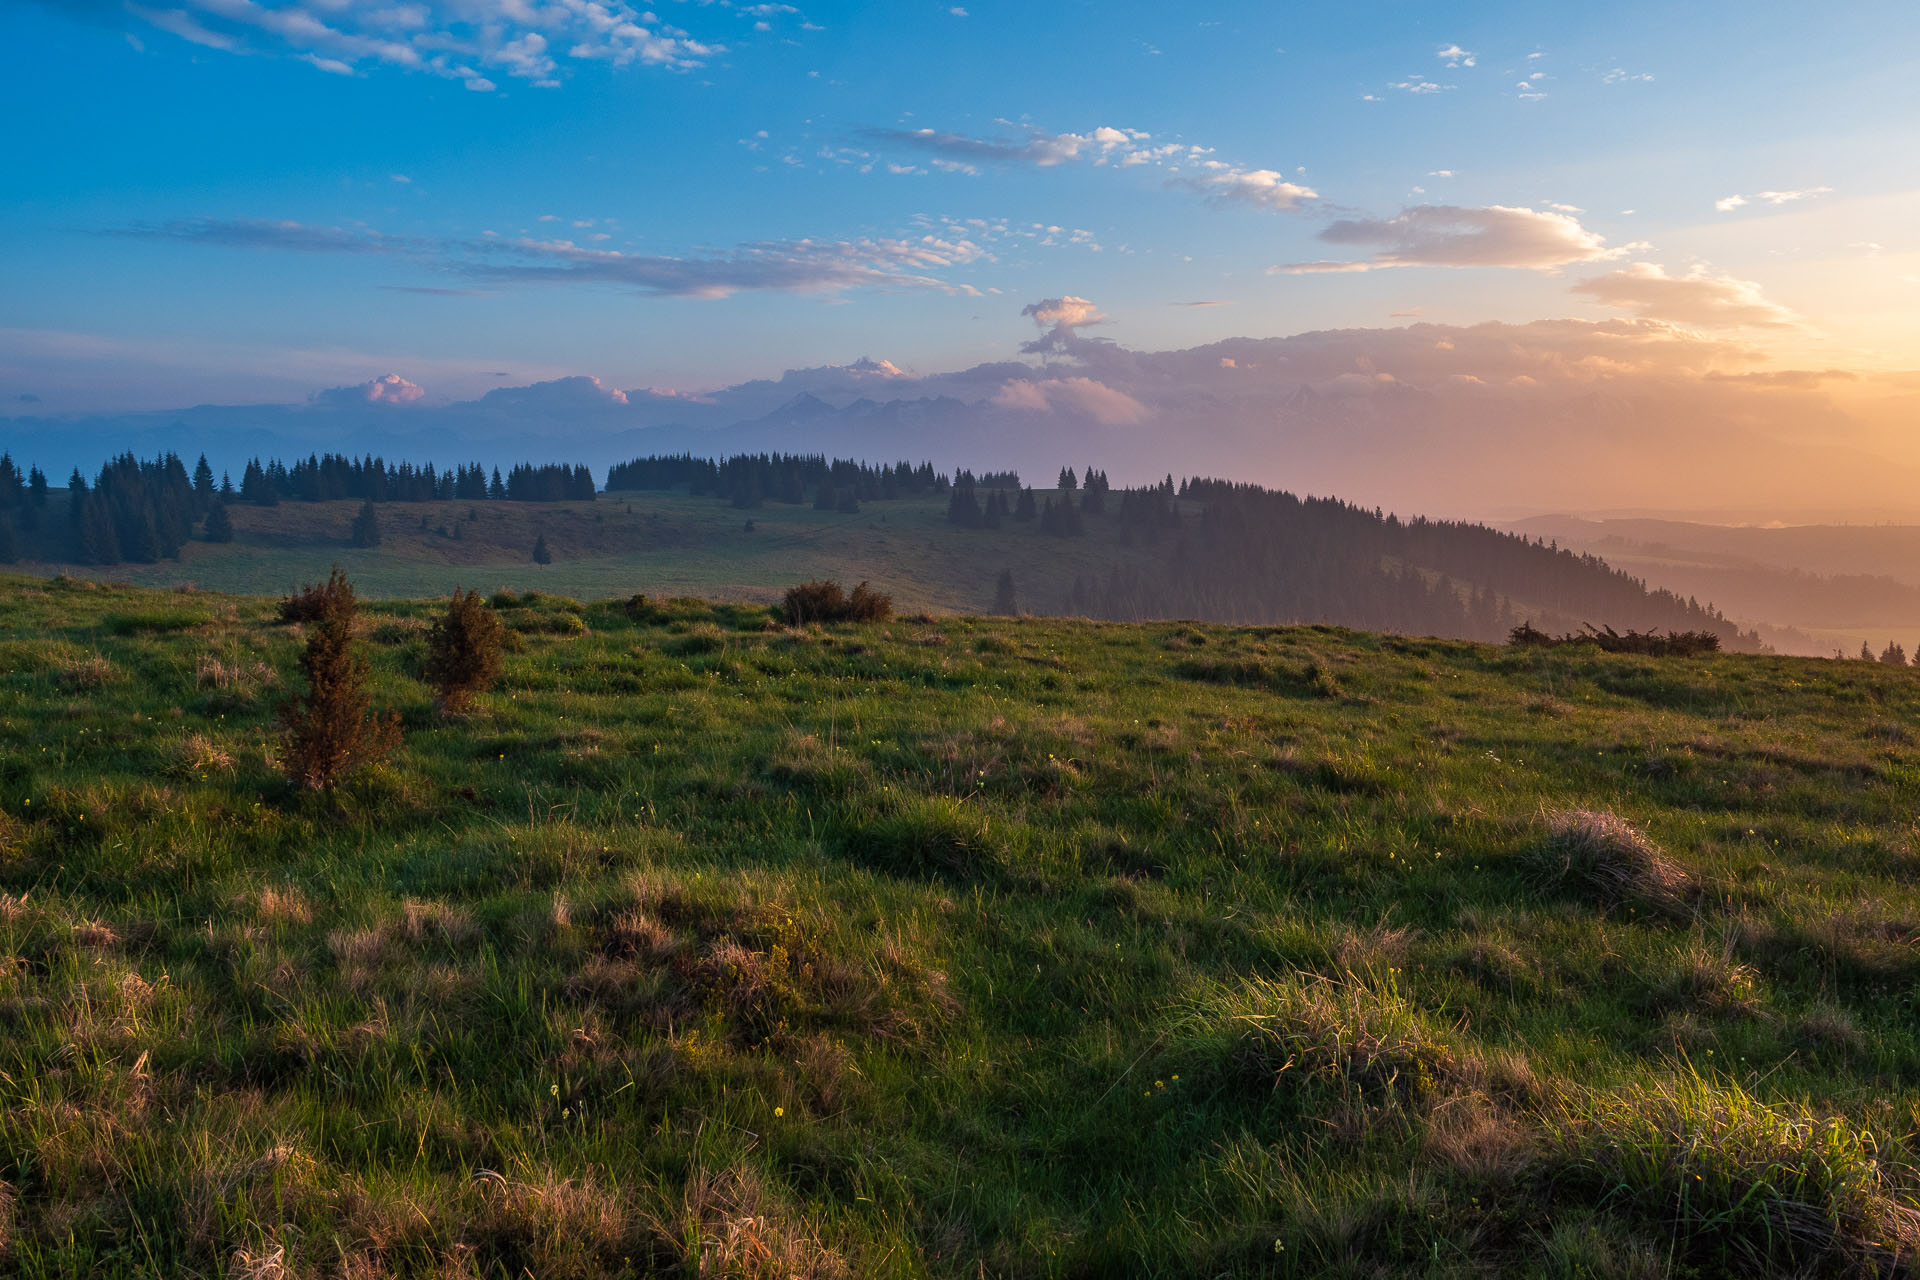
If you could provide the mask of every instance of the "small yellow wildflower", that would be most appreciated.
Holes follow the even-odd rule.
[[[776,1106],[773,1113],[776,1118],[783,1117],[784,1115],[784,1107]]]

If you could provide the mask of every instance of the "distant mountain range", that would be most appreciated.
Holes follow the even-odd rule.
[[[398,374],[320,393],[305,405],[204,405],[178,411],[0,419],[0,446],[59,475],[115,451],[205,453],[220,468],[237,470],[248,457],[334,450],[441,462],[575,461],[603,468],[634,456],[689,451],[704,455],[800,448],[876,460],[930,460],[943,469],[1012,466],[1045,477],[1064,464],[1104,466],[1119,483],[1141,483],[1168,473],[1220,475],[1411,512],[1472,516],[1561,509],[1912,505],[1920,472],[1868,447],[1872,438],[1820,393],[1690,371],[1703,355],[1667,328],[1634,322],[1550,323],[1337,331],[1272,339],[1236,339],[1180,351],[1138,352],[1069,329],[1028,344],[1028,360],[989,362],[951,373],[916,375],[879,360],[797,370],[696,395],[653,388],[621,390],[585,375],[492,390],[476,399],[440,403]]]

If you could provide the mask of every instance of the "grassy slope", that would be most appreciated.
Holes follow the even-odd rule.
[[[406,711],[405,751],[333,800],[289,795],[270,768],[270,714],[298,648],[263,600],[12,579],[0,592],[0,1175],[12,1193],[6,1264],[22,1275],[293,1275],[936,1275],[1701,1274],[1824,1264],[1846,1272],[1911,1231],[1916,1114],[1920,672],[1765,657],[1667,661],[1378,638],[1353,632],[960,619],[788,633],[755,609],[678,605],[636,623],[615,608],[539,601],[507,612],[524,641],[480,716],[438,725],[415,679],[428,604],[392,602],[367,611],[380,702]],[[1698,887],[1687,901],[1602,903],[1537,871],[1549,810],[1612,808],[1662,843]]]
[[[594,503],[397,503],[380,506],[384,545],[367,551],[350,546],[350,528],[358,503],[284,503],[275,508],[231,507],[237,538],[230,544],[189,543],[178,562],[76,570],[138,584],[232,591],[288,590],[324,577],[335,562],[350,571],[364,596],[393,598],[450,592],[456,586],[542,590],[586,597],[630,594],[697,595],[707,599],[771,601],[795,581],[815,576],[883,582],[903,609],[972,612],[990,608],[1000,569],[1013,567],[1021,593],[1059,608],[1078,572],[1105,575],[1115,563],[1162,564],[1166,548],[1122,549],[1111,520],[1082,539],[1053,539],[1012,521],[1000,531],[960,531],[947,524],[945,498],[870,503],[855,516],[779,504],[744,512],[709,497],[651,493],[603,496]],[[556,559],[548,567],[531,564],[531,548],[544,533]],[[458,540],[435,532],[444,525],[450,534],[470,509],[479,515]]]

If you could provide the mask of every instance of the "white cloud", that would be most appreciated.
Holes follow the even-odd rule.
[[[1318,193],[1309,187],[1288,181],[1276,171],[1267,169],[1245,170],[1223,167],[1217,171],[1198,177],[1174,179],[1174,184],[1201,191],[1222,202],[1248,204],[1283,212],[1298,210],[1303,201],[1318,199]]]
[[[338,406],[373,404],[396,406],[415,404],[424,398],[425,392],[420,386],[395,373],[391,373],[360,384],[334,388],[319,393],[315,399],[321,403]]]
[[[1776,206],[1820,197],[1832,193],[1833,188],[1825,186],[1798,189],[1762,191],[1748,195],[1735,194],[1715,201],[1715,209],[1720,212],[1731,212],[1754,201],[1760,201]]]
[[[1403,81],[1390,83],[1389,87],[1401,90],[1413,94],[1433,94],[1452,90],[1457,87],[1453,85],[1445,85],[1426,80],[1414,75]]]
[[[1619,67],[1615,67],[1605,72],[1601,77],[1604,83],[1611,84],[1617,84],[1639,82],[1649,82],[1654,79],[1653,75],[1644,73],[1630,73]]]
[[[225,51],[289,56],[332,74],[355,75],[369,65],[424,72],[463,83],[482,93],[497,87],[490,72],[553,88],[562,72],[561,49],[567,59],[692,69],[725,51],[722,45],[698,39],[621,0],[410,0],[394,3],[368,3],[363,0],[287,0],[283,4],[252,0],[173,0],[165,8],[125,3],[125,13],[140,22],[196,44]],[[741,11],[765,18],[797,12],[791,5],[746,6]]]
[[[1830,194],[1834,188],[1826,186],[1812,188],[1782,191],[1765,191],[1757,193],[1754,198],[1777,206],[1783,204]]]
[[[1019,379],[1009,380],[992,398],[991,403],[1002,409],[1031,412],[1062,411],[1085,415],[1106,426],[1136,425],[1150,416],[1146,406],[1129,394],[1088,377],[1074,376],[1038,381]]]
[[[1606,306],[1630,312],[1641,318],[1705,328],[1792,327],[1798,322],[1790,310],[1766,299],[1757,283],[1714,273],[1698,264],[1684,276],[1673,277],[1657,264],[1638,262],[1615,271],[1575,284],[1570,291]]]
[[[1102,128],[1089,135],[1070,133],[1053,134],[1028,127],[1024,137],[1012,139],[987,139],[929,128],[910,130],[871,128],[861,131],[864,138],[875,143],[903,145],[935,154],[958,170],[977,174],[979,164],[1022,165],[1045,168],[1069,163],[1088,150],[1104,155],[1120,145],[1101,142],[1100,135],[1114,135],[1124,140],[1129,136],[1123,131]]]
[[[1438,50],[1436,56],[1445,62],[1449,68],[1460,67],[1474,67],[1477,61],[1476,54],[1461,48],[1458,44],[1454,43]]]
[[[967,238],[928,234],[841,240],[806,239],[749,243],[726,252],[684,257],[634,254],[557,239],[507,238],[488,231],[470,240],[395,237],[365,228],[317,227],[286,220],[200,218],[125,227],[106,234],[208,246],[314,253],[388,255],[439,270],[490,282],[606,284],[664,297],[722,298],[741,292],[837,293],[856,288],[928,290],[959,294],[978,293],[972,286],[942,279],[941,272],[989,258],[986,248]]]
[[[1621,250],[1605,248],[1604,237],[1588,230],[1569,214],[1495,205],[1478,208],[1423,204],[1386,219],[1344,219],[1328,225],[1317,238],[1331,244],[1380,246],[1371,258],[1354,261],[1301,262],[1270,268],[1270,272],[1299,273],[1352,272],[1402,266],[1493,266],[1551,270],[1574,263],[1618,257]]]
[[[1076,329],[1101,323],[1106,319],[1091,300],[1069,295],[1062,297],[1046,299],[1023,308],[1020,315],[1032,318],[1037,326],[1043,329],[1052,328]]]

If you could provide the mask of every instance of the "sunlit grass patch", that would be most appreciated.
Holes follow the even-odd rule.
[[[1686,1073],[1666,1082],[1607,1092],[1567,1092],[1546,1119],[1555,1149],[1552,1176],[1561,1186],[1595,1196],[1607,1212],[1631,1216],[1668,1239],[1696,1264],[1729,1266],[1758,1273],[1909,1274],[1920,1252],[1920,1224],[1911,1183],[1899,1186],[1882,1165],[1875,1138],[1840,1116],[1816,1114],[1799,1105],[1762,1103],[1739,1085]]]
[[[1381,972],[1335,978],[1299,973],[1285,979],[1253,978],[1240,989],[1220,995],[1205,1012],[1217,1031],[1228,1030],[1238,1041],[1234,1067],[1246,1085],[1280,1089],[1293,1077],[1330,1084],[1338,1097],[1367,1104],[1425,1100],[1461,1076],[1462,1058],[1457,1048],[1408,1000],[1395,970]]]

